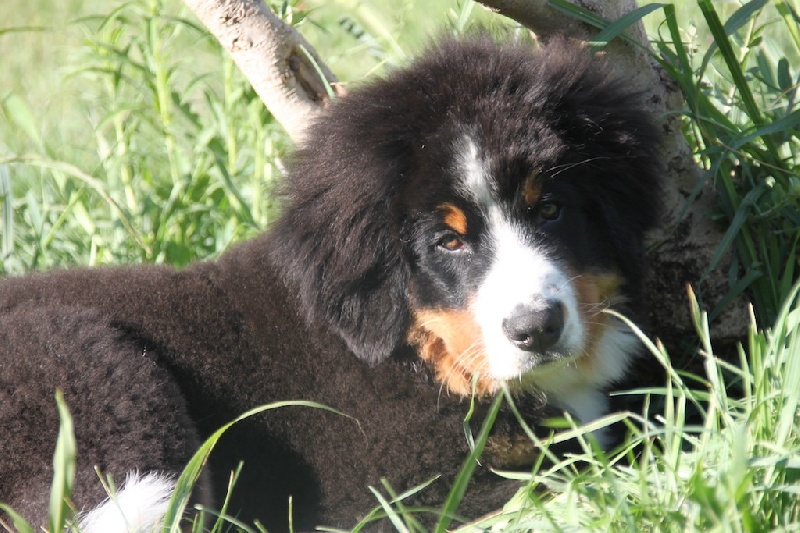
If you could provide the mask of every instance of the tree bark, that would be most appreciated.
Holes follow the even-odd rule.
[[[686,203],[702,177],[681,130],[683,99],[677,86],[651,56],[651,49],[641,23],[627,29],[627,35],[642,45],[637,47],[618,38],[602,51],[641,94],[643,107],[657,117],[664,134],[663,155],[666,177],[664,194],[667,207],[663,227],[650,237],[648,249],[651,271],[647,284],[650,300],[653,331],[670,345],[676,345],[685,338],[696,338],[690,316],[685,288],[690,283],[702,297],[705,307],[710,308],[729,291],[725,274],[730,264],[729,258],[704,280],[703,275],[722,239],[723,232],[708,217],[715,207],[715,194],[711,185],[704,187],[690,206]],[[301,139],[304,127],[327,101],[324,85],[303,50],[311,53],[328,83],[336,80],[304,39],[292,28],[281,21],[259,0],[184,0],[230,53],[270,111],[296,142]],[[479,0],[484,6],[517,21],[532,31],[538,39],[545,40],[557,33],[587,39],[596,31],[548,5],[547,0]],[[712,337],[724,341],[737,339],[746,331],[748,315],[741,299],[729,307],[712,326]],[[634,0],[573,0],[579,5],[608,20],[614,20],[637,7]]]
[[[281,20],[260,0],[185,0],[186,4],[228,52],[271,113],[295,141],[301,139],[306,126],[321,109],[329,99],[326,85],[332,86],[336,92],[336,78],[304,38],[292,27]]]

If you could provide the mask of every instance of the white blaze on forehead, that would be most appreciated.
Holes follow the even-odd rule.
[[[458,156],[457,164],[462,186],[462,194],[471,199],[480,207],[486,207],[495,203],[493,197],[485,162],[480,153],[478,145],[472,137],[465,135],[456,148]]]

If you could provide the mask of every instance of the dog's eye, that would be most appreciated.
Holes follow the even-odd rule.
[[[561,212],[561,206],[553,202],[546,202],[541,204],[539,208],[539,216],[542,220],[547,221],[551,221],[555,220],[560,216]]]
[[[453,233],[448,233],[440,237],[436,244],[439,248],[449,252],[455,252],[464,249],[465,243],[461,237],[457,234]]]

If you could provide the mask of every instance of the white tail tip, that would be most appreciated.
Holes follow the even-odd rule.
[[[176,481],[171,477],[156,473],[150,473],[142,475],[137,472],[131,472],[120,490],[81,518],[79,527],[82,533],[148,533],[161,528]]]

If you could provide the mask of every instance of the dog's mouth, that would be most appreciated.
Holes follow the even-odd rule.
[[[574,364],[581,352],[569,346],[560,331],[556,339],[550,339],[544,350],[539,351],[540,344],[517,335],[516,342],[507,340],[498,347],[487,348],[487,340],[472,312],[465,310],[422,310],[415,313],[413,324],[409,331],[408,340],[416,348],[420,358],[432,367],[436,380],[451,392],[462,395],[490,395],[496,393],[504,383],[513,390],[530,381],[529,376],[556,372],[561,368]],[[506,338],[512,337],[506,331]]]

